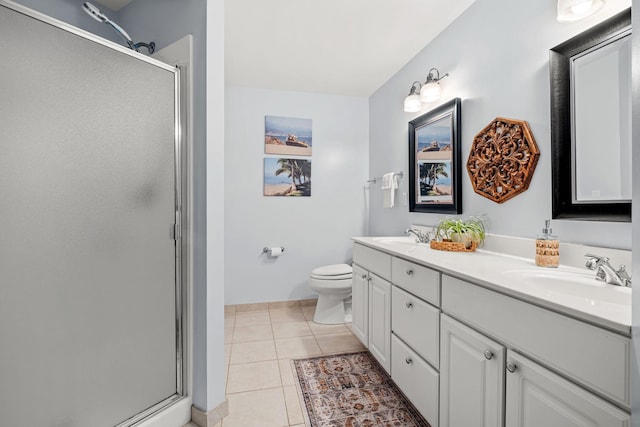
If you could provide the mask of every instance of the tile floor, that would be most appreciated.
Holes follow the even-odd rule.
[[[365,349],[352,334],[349,325],[319,325],[312,322],[315,305],[271,308],[266,304],[249,307],[253,311],[237,311],[233,305],[225,308],[225,360],[227,372],[226,395],[229,405],[229,415],[222,420],[222,427],[275,427],[304,426],[303,415],[294,381],[291,359],[360,350]]]

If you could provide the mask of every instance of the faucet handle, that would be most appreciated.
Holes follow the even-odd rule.
[[[587,252],[584,256],[588,258],[592,258],[596,260],[604,262],[608,262],[610,260],[608,257],[604,256],[597,255],[588,253]]]
[[[626,281],[631,281],[631,277],[627,271],[626,270],[626,266],[624,265],[620,265],[619,270],[616,271],[616,272],[620,278]]]
[[[596,269],[601,265],[606,264],[609,262],[609,258],[605,256],[601,256],[588,253],[584,255],[587,259],[584,266],[591,270],[595,270]]]

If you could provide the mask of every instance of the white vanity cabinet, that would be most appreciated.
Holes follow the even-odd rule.
[[[369,350],[388,373],[390,372],[391,346],[391,284],[387,281],[374,274],[371,273],[369,283]]]
[[[369,350],[387,372],[391,371],[391,285],[389,281],[391,274],[391,256],[359,244],[354,244],[353,253],[352,318],[352,330],[354,334]]]
[[[397,385],[429,423],[431,427],[438,427],[439,373],[425,361],[412,349],[395,335],[392,335],[392,358],[391,375],[393,380]]]
[[[391,377],[433,427],[438,427],[439,396],[440,322],[440,274],[436,271],[393,256],[392,261],[391,320],[392,332],[392,357]]]
[[[503,425],[504,380],[505,370],[505,347],[444,314],[441,318],[440,408],[440,425],[452,427],[494,427]],[[534,424],[538,426],[548,426],[545,424]]]
[[[369,305],[368,301],[369,293],[369,272],[354,263],[352,267],[353,268],[352,281],[352,332],[364,345],[368,347],[368,321]]]
[[[475,284],[472,270],[465,271],[465,280],[452,276],[457,270],[439,252],[432,263],[431,252],[423,251],[424,259],[417,258],[416,253],[354,243],[353,333],[367,345],[373,355],[389,370],[394,381],[433,427],[630,427],[630,337],[623,331],[597,326],[586,318],[567,316],[562,309],[542,304],[534,298],[501,291],[500,285],[479,278]],[[438,262],[443,263],[442,272],[438,270]]]
[[[561,377],[533,362],[525,357],[510,350],[507,355],[506,406],[506,427],[522,427],[535,426],[556,427],[575,426],[630,427],[630,415]]]
[[[488,406],[499,405],[489,410],[506,410],[505,427],[545,426],[552,427],[576,426],[605,427],[629,426],[630,414],[599,396],[604,396],[624,408],[629,408],[629,339],[614,333],[443,274],[442,286],[442,314],[441,417],[441,426],[503,425],[499,422],[485,424],[468,420],[458,423],[454,415],[461,411],[478,410],[477,416],[481,416]],[[506,375],[505,402],[501,397],[501,387],[491,387],[491,393],[480,394],[478,378],[482,378],[484,388],[491,383],[503,384],[502,375]],[[449,388],[455,388],[468,395],[462,399]],[[449,318],[447,314],[462,320],[475,329]],[[504,347],[509,349],[504,360]]]

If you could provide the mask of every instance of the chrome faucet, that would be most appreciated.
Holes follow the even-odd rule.
[[[602,281],[608,284],[611,284],[619,286],[631,287],[631,277],[626,270],[624,265],[620,266],[619,270],[615,270],[609,263],[609,258],[604,256],[600,256],[592,254],[584,254],[587,259],[585,266],[591,270],[596,270],[596,280]]]
[[[419,230],[411,229],[407,229],[405,232],[406,235],[413,234],[415,235],[417,244],[418,243],[429,243],[430,241],[430,237],[429,232],[423,232]]]

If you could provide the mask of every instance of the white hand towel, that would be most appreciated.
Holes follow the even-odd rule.
[[[398,187],[398,182],[395,173],[391,172],[383,175],[381,188],[383,193],[383,208],[390,208],[394,206],[395,191]]]

